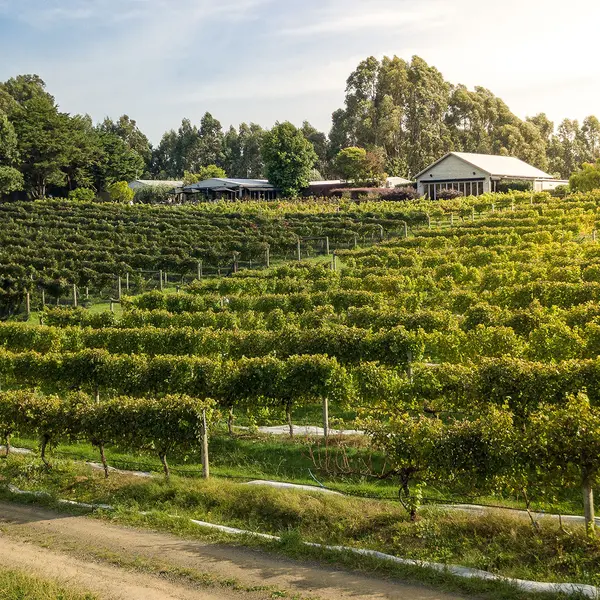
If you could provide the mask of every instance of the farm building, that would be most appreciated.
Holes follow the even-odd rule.
[[[212,178],[187,186],[183,187],[182,192],[190,201],[212,200],[262,199],[269,200],[278,198],[278,190],[266,180],[249,179]]]
[[[459,191],[464,195],[480,195],[484,193],[498,191],[499,184],[511,182],[529,182],[535,191],[551,190],[569,182],[556,179],[551,175],[515,157],[456,152],[451,152],[428,167],[417,175],[418,193],[435,200],[440,191],[450,189]]]
[[[387,177],[385,188],[393,188],[401,186],[407,186],[411,184],[410,180],[400,177]]]
[[[134,180],[128,184],[130,188],[134,190],[138,190],[143,188],[154,187],[169,187],[175,189],[183,187],[183,181],[159,180]]]

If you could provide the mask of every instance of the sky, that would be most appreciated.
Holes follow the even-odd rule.
[[[64,112],[89,114],[96,120],[128,114],[156,144],[166,129],[177,128],[184,116],[198,124],[205,111],[211,112],[225,127],[245,121],[269,127],[276,121],[289,120],[299,125],[306,119],[321,130],[329,131],[332,111],[343,106],[346,79],[359,62],[369,56],[396,55],[408,60],[416,54],[438,68],[447,80],[473,87],[480,84],[502,98],[520,118],[544,111],[554,121],[600,114],[600,2],[594,0],[297,0],[0,0],[0,82],[23,72],[40,75]]]

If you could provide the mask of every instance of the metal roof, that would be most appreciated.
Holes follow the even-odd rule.
[[[515,157],[458,152],[451,152],[440,159],[419,173],[416,178],[419,178],[450,156],[454,156],[484,172],[493,177],[524,179],[553,179],[553,176]]]
[[[309,182],[309,186],[331,185],[346,183],[341,180],[317,180],[315,181],[311,181]]]
[[[161,180],[134,180],[129,184],[138,184],[146,186],[163,186],[180,187],[183,185],[183,181]]]
[[[275,190],[274,186],[269,183],[268,180],[248,179],[211,178],[211,179],[204,180],[183,188],[186,190],[199,189],[213,189],[225,187],[250,188],[259,188],[263,190]]]

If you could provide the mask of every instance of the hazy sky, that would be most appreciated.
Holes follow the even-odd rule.
[[[359,61],[368,56],[397,55],[408,60],[415,53],[437,67],[451,82],[485,86],[504,99],[515,113],[522,117],[544,111],[554,120],[600,114],[600,2],[596,0],[355,0],[0,0],[0,81],[20,73],[37,73],[44,79],[64,111],[90,113],[95,120],[129,113],[156,144],[165,130],[177,127],[184,115],[197,122],[208,109],[226,126],[249,120],[270,127],[276,120],[309,121],[328,132],[332,111],[343,105],[345,80]]]

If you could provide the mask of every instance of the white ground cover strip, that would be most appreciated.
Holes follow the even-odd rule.
[[[568,594],[581,594],[587,598],[596,599],[600,598],[600,589],[591,585],[568,583],[547,583],[508,578],[485,571],[465,567],[408,559],[404,559],[373,550],[364,549],[342,546],[329,546],[317,543],[303,542],[307,546],[337,552],[347,552],[359,555],[372,557],[402,565],[433,569],[442,572],[448,572],[460,577],[473,579],[474,578],[497,581],[508,583],[528,592],[560,592]],[[202,527],[219,531],[233,535],[244,535],[279,541],[279,537],[193,520],[191,521],[195,524]]]
[[[120,474],[126,475],[130,475],[140,477],[149,478],[153,477],[152,473],[148,472],[138,471],[130,471],[117,469],[108,465],[108,471]],[[90,466],[93,470],[100,470],[104,471],[103,465],[99,463],[90,462],[86,462],[86,465]]]
[[[262,480],[256,480],[245,483],[246,485],[271,487],[283,489],[293,489],[305,491],[314,492],[332,495],[343,496],[343,494],[339,492],[325,488],[313,486],[274,481]]]
[[[487,507],[478,505],[464,504],[439,504],[434,506],[446,510],[453,510],[471,513],[482,516],[490,512],[502,512],[519,516],[528,517],[529,515],[526,510],[497,507]],[[585,517],[576,515],[560,515],[542,512],[532,511],[532,515],[536,521],[543,519],[551,519],[557,521],[562,520],[563,523],[568,523],[585,525]],[[600,517],[595,517],[596,524],[600,527]]]
[[[114,507],[106,504],[90,504],[64,499],[59,499],[58,502],[60,504],[93,510],[95,509],[114,510]],[[12,484],[8,484],[7,489],[12,493],[16,495],[27,495],[37,497],[50,497],[49,493],[42,491],[33,491],[21,490]]]
[[[10,453],[19,454],[33,454],[33,451],[29,449],[19,448],[15,448],[11,446],[10,451]],[[6,451],[6,446],[1,445],[3,446],[0,446],[0,451]]]
[[[301,436],[317,436],[324,437],[324,427],[304,425],[293,425],[294,435]],[[289,435],[289,425],[267,426],[261,426],[257,428],[258,432],[266,434],[282,436],[285,435]],[[364,432],[359,430],[347,430],[329,429],[329,436],[347,436],[364,435]],[[234,428],[245,431],[249,431],[249,427],[237,426]]]
[[[459,566],[400,558],[395,556],[372,550],[341,546],[331,546],[309,542],[301,542],[306,546],[336,552],[342,552],[371,557],[402,565],[433,569],[440,572],[447,572],[462,578],[490,580],[511,584],[525,591],[532,592],[547,592],[584,595],[584,597],[596,600],[600,597],[600,589],[590,585],[571,583],[547,583],[508,578],[485,571]],[[273,541],[280,541],[281,537],[272,535],[249,531],[201,521],[190,519],[193,524],[201,527],[218,531],[231,535],[250,536]],[[66,505],[89,509],[115,510],[112,506],[104,504],[90,504],[61,499],[57,502]],[[16,495],[49,496],[48,492],[38,491],[23,491],[9,483],[7,489]],[[139,514],[148,515],[147,511]]]

